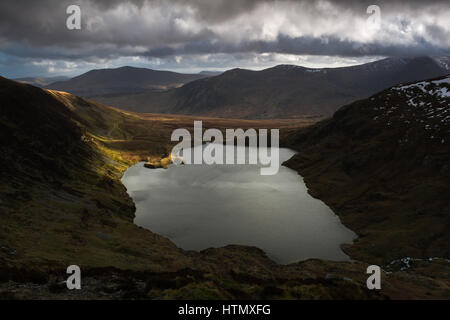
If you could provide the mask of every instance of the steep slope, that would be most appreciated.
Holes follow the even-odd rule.
[[[191,81],[207,77],[207,74],[183,74],[167,71],[160,71],[143,68],[125,67],[120,67],[122,68],[93,70],[81,75],[66,81],[55,82],[46,86],[49,89],[69,92],[76,95],[87,97],[106,95],[114,95],[128,93],[137,93],[152,90],[164,90],[177,87]]]
[[[236,118],[286,118],[310,116],[327,116],[332,114],[338,107],[368,96],[398,83],[430,78],[448,74],[448,70],[434,59],[427,57],[420,57],[412,59],[391,58],[357,66],[337,68],[312,69],[289,65],[282,65],[260,71],[233,69],[218,76],[191,82],[179,88],[168,91],[109,97],[94,97],[95,100],[117,107],[138,112],[151,112],[202,115]]]
[[[189,261],[170,241],[138,228],[133,224],[134,205],[118,179],[129,164],[145,158],[141,155],[159,155],[165,151],[159,127],[134,116],[106,107],[93,104],[65,93],[49,92],[27,85],[0,78],[0,139],[1,144],[0,161],[2,172],[0,183],[1,220],[0,227],[0,256],[2,276],[21,274],[17,269],[26,268],[22,273],[25,278],[31,273],[57,269],[73,258],[81,265],[93,267],[108,266],[123,267],[131,264],[151,269],[170,268],[166,263],[185,263]],[[133,141],[134,134],[146,137],[146,141],[138,146]],[[127,151],[122,153],[116,148],[121,142]],[[157,146],[149,148],[152,143]]]
[[[381,92],[368,99],[357,101],[338,110],[333,117],[313,127],[289,134],[286,143],[300,152],[286,164],[297,170],[305,179],[311,193],[328,203],[341,218],[343,223],[359,234],[358,242],[346,249],[354,258],[381,263],[409,256],[417,258],[450,257],[450,199],[448,195],[450,188],[450,77],[396,86]]]

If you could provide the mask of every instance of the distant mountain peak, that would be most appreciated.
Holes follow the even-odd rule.
[[[224,74],[228,74],[237,73],[243,71],[247,71],[247,69],[239,68],[234,68],[230,69],[224,72]]]
[[[271,68],[273,69],[284,70],[301,69],[306,69],[305,67],[297,65],[289,64],[281,64]]]
[[[179,87],[189,82],[207,77],[210,75],[202,74],[185,74],[169,71],[146,69],[148,68],[140,68],[129,66],[118,67],[120,68],[108,69],[95,69],[66,81],[59,82],[55,82],[46,86],[49,89],[68,92],[77,95],[85,97],[125,94],[133,94],[151,91],[161,91]]]

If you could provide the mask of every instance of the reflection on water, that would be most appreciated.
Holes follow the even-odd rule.
[[[339,247],[343,243],[349,243],[355,238],[355,234],[341,224],[337,216],[322,202],[310,196],[302,179],[295,171],[282,166],[276,175],[264,176],[260,175],[260,165],[191,165],[171,166],[167,169],[147,169],[140,163],[129,168],[121,179],[137,206],[135,223],[154,232],[170,239],[179,247],[189,250],[197,250],[234,244],[256,246],[264,250],[271,258],[280,263],[289,263],[310,258],[321,258],[331,260],[350,260]],[[280,148],[280,164],[295,154],[292,150]]]

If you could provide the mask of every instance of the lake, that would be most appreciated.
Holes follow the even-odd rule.
[[[144,167],[142,162],[130,167],[124,174],[122,181],[136,205],[135,224],[168,238],[181,248],[188,250],[201,250],[212,247],[220,247],[231,244],[255,246],[265,251],[270,258],[282,264],[286,264],[310,258],[318,258],[339,261],[349,261],[349,257],[341,250],[340,245],[344,243],[351,243],[356,237],[355,233],[345,227],[331,209],[321,201],[310,196],[301,176],[294,170],[281,166],[276,175],[260,175],[260,165],[208,165],[204,164],[171,166],[167,169],[149,169]],[[296,153],[292,149],[279,148],[280,163],[287,160]],[[257,149],[246,148],[248,153]]]

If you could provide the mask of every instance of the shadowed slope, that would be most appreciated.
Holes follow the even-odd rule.
[[[285,163],[304,176],[312,194],[325,201],[341,217],[342,221],[359,235],[357,242],[346,250],[351,256],[362,260],[383,263],[408,256],[417,258],[450,257],[450,199],[448,195],[450,188],[450,85],[448,77],[404,85],[400,85],[381,92],[368,99],[357,101],[338,110],[331,119],[321,122],[310,128],[291,133],[286,143],[301,152]]]

